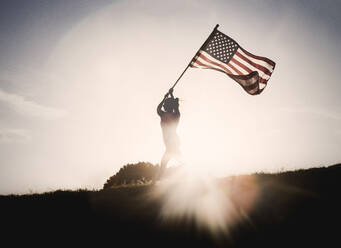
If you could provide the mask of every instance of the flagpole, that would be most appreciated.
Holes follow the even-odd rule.
[[[174,88],[177,84],[181,78],[190,66],[192,62],[199,53],[202,48],[205,47],[210,39],[214,34],[216,30],[219,26],[219,24],[217,24],[214,29],[206,40],[196,53],[189,63],[185,69],[179,77],[171,88],[171,89],[175,89]]]

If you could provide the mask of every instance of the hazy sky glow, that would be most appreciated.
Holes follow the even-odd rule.
[[[142,161],[159,162],[164,149],[156,107],[167,90],[174,82],[217,23],[220,30],[238,41],[241,46],[258,55],[269,57],[277,63],[276,68],[266,90],[259,96],[250,96],[236,83],[223,74],[214,71],[189,69],[175,89],[175,95],[180,97],[181,122],[178,129],[186,161],[193,173],[206,173],[221,176],[238,173],[312,167],[340,162],[341,130],[341,83],[337,76],[341,60],[340,1],[211,1],[80,1],[31,1],[2,1],[0,13],[0,194],[34,192],[58,189],[98,188],[124,164]]]

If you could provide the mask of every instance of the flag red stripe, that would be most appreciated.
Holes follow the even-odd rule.
[[[227,72],[228,74],[232,74],[233,76],[233,73],[229,70],[221,65],[209,59],[205,56],[202,54],[200,54],[200,58],[201,58],[207,62],[215,65],[218,66],[224,70],[223,72]],[[194,62],[198,64],[198,65],[206,67],[210,69],[216,69],[217,71],[217,68],[210,66],[201,62],[197,60]],[[261,83],[266,84],[268,80],[263,78],[259,77],[259,83]],[[251,73],[253,71],[248,68],[248,69]],[[239,63],[238,60],[237,62]]]
[[[200,52],[200,57],[208,62],[220,67],[224,69],[225,71],[226,69],[228,73],[233,74],[232,72],[222,65],[213,61],[209,59],[201,53]],[[236,67],[230,64],[224,64],[229,67],[233,70],[239,75],[244,75],[243,73],[239,71]]]
[[[226,71],[224,70],[219,69],[215,67],[205,64],[197,60],[196,59],[195,63],[201,66],[203,66],[209,69],[212,69],[220,71],[226,73]]]
[[[243,73],[239,71],[236,67],[229,63],[226,65],[228,66],[232,69],[238,74],[241,75],[245,75]]]
[[[275,67],[275,63],[271,60],[265,57],[257,56],[252,54],[244,49],[240,47],[239,47],[245,54],[253,58],[261,60],[269,64],[274,67]]]
[[[215,65],[218,66],[224,70],[220,70],[221,71],[226,72],[233,75],[233,73],[226,68],[219,64],[209,59],[202,54],[200,54],[200,57],[207,62]],[[206,68],[218,70],[216,67],[211,66],[207,64],[205,64],[197,60],[193,63],[195,63],[201,66],[208,67]],[[263,84],[267,84],[268,79],[264,79],[260,77],[258,82]],[[191,66],[195,68],[199,68],[192,64]],[[249,68],[247,69],[251,72],[252,72]]]
[[[232,73],[227,73],[228,69],[225,68],[224,70],[220,69],[217,68],[208,64],[203,63],[197,60],[191,64],[191,67],[197,68],[201,68],[193,64],[197,64],[198,65],[206,68],[209,69],[217,70],[228,74],[234,78]],[[245,88],[246,91],[251,94],[252,93],[248,92],[255,88],[255,86],[259,83],[265,84],[265,85],[262,89],[258,89],[261,91],[259,93],[266,87],[267,83],[268,80],[264,79],[259,77],[258,82],[257,84],[257,82]],[[213,64],[214,62],[208,59],[203,55],[202,57],[206,62],[211,63]],[[220,67],[223,68],[225,67]],[[254,94],[253,92],[252,94]],[[203,58],[204,57],[206,58]]]
[[[252,71],[252,70],[243,64],[236,60],[236,59],[233,58],[230,60],[242,68],[249,73],[253,72]]]
[[[269,81],[260,77],[259,78],[259,83],[267,84],[267,81]]]
[[[220,64],[213,61],[204,56],[201,52],[199,57],[206,61],[207,62],[217,66],[221,68],[225,71],[230,74],[234,74],[232,72],[225,67]]]
[[[258,64],[253,62],[247,58],[243,55],[238,52],[238,51],[234,54],[236,55],[242,59],[246,62],[250,64],[256,68],[260,70],[266,74],[270,76],[271,76],[271,72],[266,68]]]

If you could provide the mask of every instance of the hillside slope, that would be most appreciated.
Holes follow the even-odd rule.
[[[112,247],[131,247],[136,245],[154,247],[210,247],[214,246],[229,247],[248,247],[252,246],[269,247],[340,247],[339,234],[339,226],[341,219],[341,203],[340,199],[341,179],[341,164],[323,168],[316,168],[276,174],[258,174],[220,179],[215,182],[223,193],[228,196],[242,218],[233,225],[229,225],[228,232],[217,235],[204,228],[199,228],[189,214],[183,219],[165,219],[160,215],[165,199],[165,195],[159,195],[155,196],[154,192],[159,186],[150,185],[131,187],[125,187],[96,191],[59,191],[42,194],[0,196],[0,213],[3,240],[8,239],[13,245],[20,242],[36,245],[87,245],[92,244],[98,246],[110,243]],[[247,199],[257,187],[257,196],[253,201],[252,207],[243,199]]]

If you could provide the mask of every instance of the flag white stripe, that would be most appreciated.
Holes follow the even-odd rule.
[[[233,74],[238,75],[238,73],[229,66],[228,65],[228,64],[222,62],[214,58],[210,55],[204,51],[201,50],[201,52],[205,57],[214,62],[222,66],[233,73]],[[222,69],[218,66],[215,66],[216,67]],[[205,61],[205,63],[209,63],[207,62]],[[211,65],[213,66],[215,65]]]
[[[223,69],[217,65],[211,64],[213,63],[208,62],[205,60],[199,57],[198,58],[197,60],[201,63],[205,65],[210,66],[217,69],[223,70]],[[230,71],[231,71],[230,69],[226,67],[226,64],[225,66],[220,63],[219,64],[223,66],[224,69],[225,68],[229,70]],[[210,57],[209,59],[211,59]],[[214,62],[216,62],[215,60]]]
[[[201,63],[205,65],[210,66],[217,69],[221,70],[225,70],[220,67],[211,63],[210,63],[199,57],[198,58],[197,60]],[[232,71],[232,69],[226,67],[228,66],[221,64],[223,67],[224,68],[225,68],[233,73],[234,73],[236,72]],[[196,64],[197,65],[201,67],[202,69],[203,67],[203,66]],[[229,73],[226,71],[225,71],[225,72]]]
[[[249,73],[244,69],[237,64],[232,61],[231,60],[228,64],[234,65],[233,66],[237,69],[244,75],[248,75]]]
[[[238,73],[226,64],[215,59],[205,52],[203,51],[201,51],[202,54],[209,59],[218,64],[219,64],[225,68],[232,72],[233,75],[239,75]],[[263,78],[264,80],[268,80],[270,77],[262,71],[254,67],[248,63],[241,59],[240,60],[237,60],[242,63],[249,68],[254,71],[258,71],[259,75],[259,77]],[[202,63],[206,65],[211,66],[217,69],[222,69],[222,68],[218,66],[208,62],[199,57],[198,56],[198,60]],[[195,65],[201,68],[205,68],[205,67],[198,64]],[[239,56],[234,56],[234,58],[237,58]],[[248,73],[244,74],[246,75],[250,74]],[[230,62],[231,64],[231,61]]]
[[[201,68],[206,69],[210,67],[213,67],[219,70],[224,70],[218,66],[212,64],[200,58],[199,57],[196,61],[200,60],[200,63],[203,63],[203,65],[200,65],[195,62],[193,64],[194,67],[197,68]],[[251,94],[253,94],[257,92],[258,90],[258,88],[257,88],[247,91]],[[266,85],[265,85],[262,87],[258,86],[261,88],[265,88]]]
[[[266,74],[261,70],[257,68],[256,68],[242,59],[235,55],[233,58],[238,60],[239,62],[243,64],[247,67],[254,71],[258,71],[259,75],[259,77],[263,78],[265,80],[269,80],[270,78],[270,76]],[[214,58],[210,55],[204,51],[201,51],[202,54],[209,59],[223,66],[229,70],[235,75],[239,75],[238,73],[229,66],[228,65],[233,61],[231,61],[227,64],[220,61]],[[246,75],[250,74],[248,73],[244,74]],[[233,67],[235,64],[236,63],[233,63]],[[239,65],[237,69],[241,68],[239,67]],[[240,49],[236,50],[239,51],[240,51]],[[205,62],[206,64],[209,62]],[[213,66],[215,65],[209,64]],[[244,69],[243,71],[245,71]]]
[[[247,54],[243,52],[244,51],[238,48],[237,52],[238,51],[241,54],[247,58],[251,61],[260,65],[266,68],[271,72],[273,72],[274,68],[273,66],[262,60],[256,59],[247,55]]]
[[[269,80],[270,78],[270,76],[266,74],[261,70],[253,66],[236,55],[232,57],[237,60],[239,62],[243,64],[247,67],[251,69],[252,71],[256,71],[259,73],[259,77],[263,78],[265,80]],[[222,66],[232,72],[232,74],[237,75],[239,75],[236,71],[231,68],[228,64],[222,62],[214,58],[210,55],[204,51],[201,50],[200,53],[201,53],[210,60]],[[214,67],[214,68],[222,70],[222,68],[216,65],[210,63],[206,61],[199,57],[198,56],[198,60],[202,63],[206,65]],[[243,73],[245,72],[245,76],[246,75],[250,74],[247,72],[235,63],[234,64],[231,60],[229,63],[230,65],[230,63]],[[198,64],[195,65],[201,68],[205,68],[205,67]],[[238,51],[241,51],[239,48]],[[248,58],[250,57],[248,56],[247,56]]]
[[[237,60],[239,62],[243,64],[247,67],[254,71],[258,71],[260,77],[266,80],[269,80],[270,78],[270,76],[266,74],[261,70],[257,68],[255,68],[255,67],[244,60],[240,58],[241,57],[235,55],[233,58]]]

